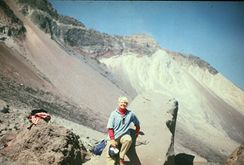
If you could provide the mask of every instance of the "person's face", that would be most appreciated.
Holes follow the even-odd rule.
[[[126,108],[128,104],[127,102],[122,101],[120,102],[119,103],[119,108],[122,109],[126,109]]]

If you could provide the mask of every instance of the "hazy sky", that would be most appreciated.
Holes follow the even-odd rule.
[[[155,38],[161,47],[169,50],[197,56],[209,63],[221,73],[235,84],[244,90],[244,73],[243,75],[244,67],[244,2],[192,2],[142,1],[74,1],[50,0],[54,8],[61,14],[71,16],[79,20],[86,25],[86,27],[110,34],[123,35],[130,35],[140,33],[145,33]]]

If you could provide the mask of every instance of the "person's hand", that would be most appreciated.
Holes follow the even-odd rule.
[[[115,140],[111,140],[111,144],[114,148],[115,147],[117,146],[117,142]]]

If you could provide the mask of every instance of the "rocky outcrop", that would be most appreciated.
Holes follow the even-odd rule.
[[[52,8],[52,6],[47,0],[41,1],[42,0],[34,1],[29,1],[19,0],[18,3],[23,15],[29,16],[36,25],[45,32],[50,34],[52,39],[59,43],[61,45],[65,47],[70,47],[74,48],[83,55],[88,55],[92,57],[107,56],[111,56],[115,54],[120,55],[125,52],[132,52],[136,53],[140,55],[145,54],[149,55],[155,52],[159,47],[158,43],[151,37],[147,35],[143,34],[136,35],[130,36],[115,36],[102,33],[92,29],[86,28],[84,24],[71,17],[63,16],[58,14],[56,10]]]
[[[24,36],[24,35],[26,31],[25,26],[24,28],[23,23],[18,17],[17,18],[13,12],[4,1],[0,1],[0,41],[3,40],[7,39],[9,37],[20,37]]]
[[[147,92],[137,96],[133,101],[129,107],[133,110],[138,117],[141,123],[141,130],[143,133],[137,140],[138,145],[136,148],[136,152],[140,160],[141,164],[149,164],[160,165],[174,162],[174,131],[175,131],[178,108],[178,102],[174,99],[164,95],[157,93]],[[161,123],[159,125],[156,123]]]
[[[14,106],[9,106],[9,113],[4,113],[0,112],[0,164],[6,165],[11,164],[25,165],[26,164],[44,165],[51,164],[82,164],[85,160],[87,154],[87,150],[84,146],[78,135],[74,134],[71,130],[55,124],[51,121],[50,123],[39,118],[37,125],[33,125],[30,129],[26,129],[32,124],[28,121],[27,117],[30,113],[27,108],[17,108]],[[8,103],[0,99],[0,109],[3,109]],[[52,114],[52,118],[54,119],[57,117]]]
[[[187,61],[189,61],[189,62],[198,66],[203,69],[207,69],[210,73],[214,75],[218,73],[218,71],[205,61],[201,59],[198,57],[191,55],[187,57]]]
[[[43,164],[82,164],[82,151],[78,141],[79,137],[64,127],[41,123],[31,128],[31,130],[26,129],[22,129],[8,144],[8,146],[0,151],[0,154],[3,155],[10,160],[16,163],[21,164],[36,164],[34,165]]]
[[[26,15],[30,13],[28,12],[31,12],[32,8],[34,10],[39,10],[49,14],[49,15],[55,19],[58,19],[59,17],[59,16],[56,10],[52,8],[52,7],[51,3],[47,0],[34,0],[36,1],[28,0],[16,0],[17,3],[21,5],[21,9],[22,13]]]
[[[244,143],[242,144],[234,151],[233,152],[228,158],[225,164],[226,165],[243,165],[244,163]]]
[[[165,163],[163,164],[166,165],[170,165],[175,164],[175,159],[174,146],[174,142],[175,134],[176,124],[178,109],[178,101],[177,101],[174,99],[170,99],[168,103],[173,105],[169,111],[168,109],[168,113],[172,115],[172,118],[167,121],[166,124],[172,135],[171,138],[171,142],[166,155],[167,155],[167,159]]]
[[[210,64],[196,56],[189,54],[191,55],[187,55],[180,53],[168,51],[166,52],[171,55],[173,58],[175,60],[180,64],[183,66],[196,66],[204,70],[204,71],[206,70],[213,75],[219,74],[218,73],[218,71],[210,65]]]

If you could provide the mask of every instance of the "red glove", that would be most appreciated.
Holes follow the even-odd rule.
[[[138,137],[140,130],[140,126],[138,125],[136,125],[136,137]]]

